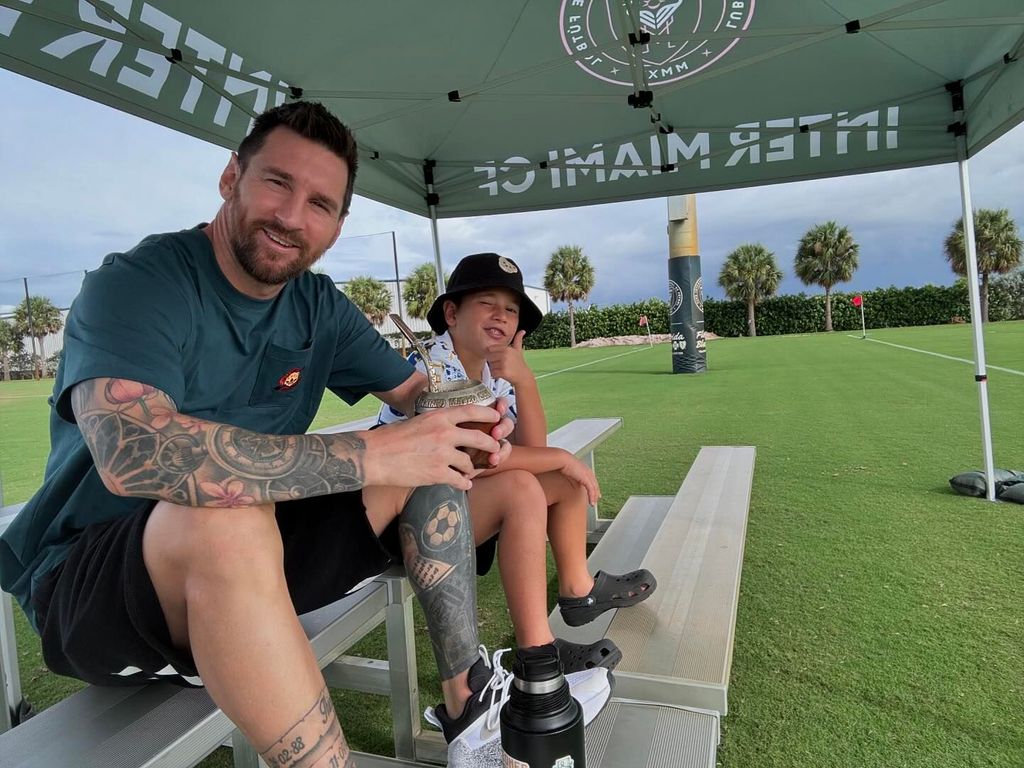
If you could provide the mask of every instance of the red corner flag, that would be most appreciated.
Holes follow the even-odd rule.
[[[861,295],[855,295],[852,299],[852,304],[856,307],[862,306],[863,301]]]
[[[639,327],[643,327],[648,325],[648,319],[646,315],[645,314],[640,316],[639,321]]]

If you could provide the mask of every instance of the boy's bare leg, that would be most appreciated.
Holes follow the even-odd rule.
[[[227,509],[198,509],[159,502],[150,517],[143,538],[143,556],[168,623],[172,641],[181,648],[190,647],[200,675],[214,701],[242,731],[270,766],[341,768],[352,765],[351,757],[313,653],[292,606],[283,572],[283,548],[272,505]]]
[[[479,545],[500,530],[501,534],[498,550],[498,564],[517,643],[521,648],[551,643],[553,637],[547,617],[546,546],[547,505],[543,491],[535,476],[523,470],[509,470],[475,480],[469,495],[475,540]]]
[[[548,510],[548,524],[547,531],[557,568],[559,584],[559,595],[565,597],[583,597],[589,594],[594,585],[593,576],[588,572],[586,556],[586,524],[587,502],[586,490],[559,472],[547,472],[536,476],[545,494]]]

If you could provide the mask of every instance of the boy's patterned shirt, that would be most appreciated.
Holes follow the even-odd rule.
[[[446,382],[468,380],[468,376],[454,349],[450,334],[446,332],[425,343],[430,361],[443,364],[442,380]],[[506,380],[492,377],[488,364],[484,361],[482,375],[482,383],[486,385],[497,398],[504,398],[508,406],[507,416],[515,423],[517,418],[515,391],[511,383]],[[377,425],[405,420],[405,415],[384,403],[378,415]],[[407,358],[417,369],[426,374],[426,367],[418,352],[414,350]]]

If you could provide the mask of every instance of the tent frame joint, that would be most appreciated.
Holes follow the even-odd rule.
[[[945,90],[950,94],[951,100],[951,108],[954,113],[964,111],[964,105],[963,80],[956,80],[945,84]]]
[[[648,90],[638,89],[637,91],[627,96],[627,104],[635,109],[641,109],[650,108],[653,104],[653,90]]]

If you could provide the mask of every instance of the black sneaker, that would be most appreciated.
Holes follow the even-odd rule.
[[[449,715],[444,704],[426,710],[424,716],[429,723],[441,729],[448,746],[448,764],[450,768],[475,766],[500,768],[502,758],[500,740],[500,710],[509,697],[509,689],[513,679],[512,674],[501,666],[501,656],[511,649],[502,649],[495,652],[492,659],[488,657],[486,649],[482,644],[478,650],[480,657],[470,668],[467,682],[472,693],[459,716],[454,718]]]

